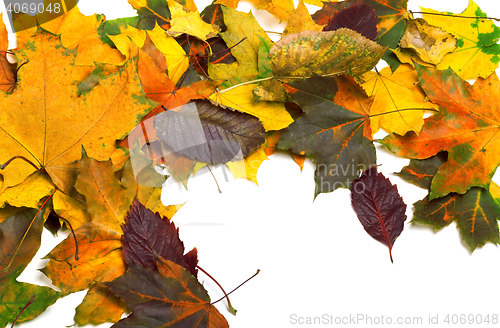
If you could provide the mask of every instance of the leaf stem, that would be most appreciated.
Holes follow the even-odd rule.
[[[405,108],[407,109],[403,109],[395,110],[387,112],[370,115],[368,115],[369,118],[388,114],[397,113],[403,111],[423,110],[433,111],[434,112],[438,112],[438,110],[429,108]]]
[[[414,12],[410,10],[409,12],[413,15],[414,14],[420,14],[433,15],[450,17],[459,18],[478,19],[489,19],[497,21],[500,21],[500,19],[491,17],[487,17],[471,16],[466,16],[452,15],[439,13],[421,12]]]
[[[237,310],[232,306],[227,294],[223,288],[216,279],[211,276],[211,275],[198,265],[197,264],[197,268],[205,274],[217,284],[224,294],[225,296],[220,299],[212,304],[213,304],[221,300],[222,299],[227,298],[228,306],[229,311],[234,315],[236,315]]]
[[[230,292],[228,294],[221,298],[216,301],[212,302],[211,305],[212,305],[220,301],[225,298],[227,298],[227,296],[235,291],[247,282],[253,278],[258,274],[259,274],[260,270],[259,268],[256,273],[242,283],[238,286],[235,288]]]
[[[264,81],[270,80],[275,77],[274,76],[270,76],[270,77],[263,78],[254,80],[241,83],[225,89],[218,92],[220,94],[227,92],[238,87],[250,84],[252,84]]]
[[[47,203],[49,200],[53,195],[52,193],[44,202],[40,208],[37,212],[33,219],[26,230],[11,260],[7,266],[4,270],[4,272],[7,272],[10,267],[11,266],[21,247],[23,243],[33,224],[40,212]]]
[[[11,328],[15,328],[14,327],[22,313],[24,312],[27,307],[33,303],[35,298],[35,294],[32,294],[31,298],[30,299],[26,305],[21,309],[19,313],[16,317],[16,318],[12,324]]]
[[[59,215],[54,212],[53,214],[57,216],[59,218],[63,220],[69,227],[74,238],[75,244],[75,258],[78,262],[79,258],[79,251],[78,244],[77,240],[76,235],[72,227],[72,226],[68,220]]]
[[[21,159],[23,160],[34,167],[37,171],[42,169],[38,167],[32,162],[26,158],[22,156],[15,156],[13,157],[3,164],[0,164],[0,170],[4,170],[14,159]]]
[[[212,176],[215,181],[218,188],[219,193],[221,194],[222,192],[218,183],[218,182],[208,164],[207,167]]]

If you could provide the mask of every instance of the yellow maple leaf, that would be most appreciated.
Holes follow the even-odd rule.
[[[138,55],[139,49],[143,47],[146,37],[146,31],[135,28],[128,25],[127,24],[126,28],[121,28],[119,34],[115,35],[108,35],[108,36],[118,49],[125,57],[121,64],[122,64],[131,58]]]
[[[258,84],[248,84],[239,86],[223,92],[215,93],[209,97],[210,99],[239,111],[250,114],[259,118],[263,125],[266,131],[273,130],[280,130],[291,124],[293,120],[289,113],[287,112],[283,103],[273,102],[256,102],[252,91]]]
[[[156,23],[155,29],[146,32],[150,36],[151,40],[158,49],[165,57],[167,65],[167,75],[175,85],[180,79],[189,66],[189,59],[184,50],[173,37],[167,35],[165,31]]]
[[[244,178],[254,182],[256,184],[258,184],[257,179],[257,172],[261,164],[267,159],[268,159],[263,149],[259,147],[259,149],[243,159],[238,161],[231,162],[225,163],[228,167],[234,174],[235,178]]]
[[[171,15],[171,20],[170,22],[171,26],[167,33],[173,36],[184,33],[194,36],[202,40],[206,40],[208,38],[216,36],[221,31],[216,27],[211,25],[202,20],[198,11],[190,12],[186,11],[182,5],[173,0],[168,0],[168,4]]]
[[[215,4],[219,4],[228,7],[232,9],[236,9],[238,6],[240,0],[217,0],[213,3]]]
[[[292,0],[249,0],[255,4],[258,9],[265,10],[272,14],[275,17],[281,21],[289,19],[291,14],[295,11],[295,8]]]
[[[413,67],[403,63],[393,74],[388,66],[377,73],[372,71],[365,73],[362,77],[365,81],[362,86],[369,96],[374,96],[374,100],[370,112],[370,123],[372,131],[372,135],[376,133],[380,127],[389,132],[394,132],[400,135],[404,135],[409,131],[413,131],[418,134],[423,126],[423,115],[425,110],[430,110],[437,111],[437,105],[425,100],[425,94],[417,83],[418,81],[417,73]]]
[[[432,9],[422,8],[423,12],[443,14],[441,15],[423,15],[424,19],[431,25],[437,26],[450,33],[457,38],[457,49],[453,52],[446,55],[437,67],[438,69],[443,70],[450,67],[463,79],[468,79],[480,77],[486,78],[499,66],[500,58],[500,47],[497,43],[500,37],[500,29],[490,20],[479,18],[458,18],[451,16],[447,16],[449,13],[441,13]],[[469,4],[465,11],[457,15],[465,17],[487,17],[473,0],[469,0]]]
[[[40,199],[55,192],[55,187],[48,176],[40,171],[36,171],[20,184],[13,187],[7,188],[0,194],[0,207],[4,207],[6,203],[16,207],[23,207],[38,208],[38,203]]]
[[[296,33],[308,30],[315,31],[321,31],[324,27],[315,23],[303,1],[301,0],[298,5],[296,10],[290,17],[288,23],[283,32],[282,36],[289,34]]]

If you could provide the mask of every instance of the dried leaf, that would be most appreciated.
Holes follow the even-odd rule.
[[[397,187],[384,177],[382,173],[377,173],[376,166],[364,171],[361,177],[355,180],[352,187],[351,194],[352,205],[360,221],[367,233],[375,239],[389,247],[390,257],[392,263],[392,248],[396,239],[401,233],[404,227],[406,206],[398,192]]]
[[[403,48],[413,49],[423,61],[436,65],[440,63],[444,56],[448,53],[452,52],[456,47],[456,39],[451,35],[438,27],[430,25],[423,19],[418,18],[416,19],[407,19],[407,27],[399,45]]]
[[[324,31],[334,31],[343,27],[348,28],[357,32],[366,38],[373,40],[377,37],[377,16],[374,10],[368,5],[357,0],[353,5],[338,12],[331,18],[327,26],[325,26]]]
[[[373,68],[383,55],[384,48],[372,41],[349,29],[343,28],[335,31],[323,32],[304,31],[299,33],[286,35],[274,45],[270,52],[273,74],[279,79],[306,78],[314,75],[327,76],[343,74],[359,75]]]
[[[313,31],[321,31],[324,27],[315,23],[310,14],[307,8],[302,0],[300,0],[295,11],[291,15],[289,20],[284,30],[282,35],[292,34],[308,30]]]

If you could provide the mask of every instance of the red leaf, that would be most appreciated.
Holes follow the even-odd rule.
[[[392,185],[390,181],[381,173],[377,173],[377,168],[373,167],[364,172],[358,179],[354,180],[351,195],[352,205],[361,223],[368,234],[389,247],[390,257],[392,263],[392,248],[396,238],[400,235],[404,226],[406,206],[398,192],[396,185]]]
[[[374,40],[377,36],[377,28],[378,18],[374,10],[369,5],[365,4],[358,0],[351,7],[345,8],[338,12],[332,17],[327,26],[325,26],[324,31],[333,31],[345,27],[351,29],[372,40]]]
[[[124,233],[122,237],[123,247],[122,253],[127,262],[141,265],[153,269],[157,269],[157,261],[154,251],[163,258],[176,263],[182,266],[196,277],[197,275],[197,252],[195,248],[184,256],[184,247],[174,223],[170,221],[165,217],[162,219],[158,213],[154,213],[136,200],[134,202],[123,226]]]

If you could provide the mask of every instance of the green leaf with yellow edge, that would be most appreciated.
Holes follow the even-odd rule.
[[[40,246],[43,223],[44,209],[38,213],[38,209],[21,208],[16,213],[11,215],[5,220],[0,223],[0,327],[5,327],[9,321],[13,323],[21,308],[25,306],[34,294],[35,300],[29,307],[28,306],[17,321],[22,322],[33,319],[44,311],[47,307],[51,305],[59,298],[67,294],[58,292],[51,288],[39,286],[27,283],[19,282],[16,279],[22,272],[35,255]],[[23,241],[22,240],[28,228],[29,230]],[[23,243],[19,248],[19,242]],[[1,213],[5,209],[0,209]]]
[[[357,75],[364,73],[372,69],[384,54],[385,48],[353,31],[346,28],[342,28],[335,31],[322,32],[312,31],[306,31],[285,36],[273,46],[270,53],[273,75],[279,79],[288,79],[307,78],[313,75],[328,76],[344,74]]]
[[[426,110],[437,111],[437,105],[427,101],[424,93],[418,82],[417,71],[409,65],[404,64],[400,66],[392,74],[389,67],[384,68],[379,72],[368,72],[363,75],[364,82],[362,85],[369,96],[374,96],[370,120],[372,127],[372,133],[374,134],[378,131],[380,127],[389,132],[394,132],[400,135],[404,135],[409,131],[413,131],[419,133],[424,123],[423,116]]]
[[[19,81],[15,91],[10,94],[0,93],[0,112],[4,115],[0,116],[0,162],[4,163],[15,156],[23,156],[46,171],[55,185],[64,192],[69,193],[74,182],[79,167],[75,164],[81,157],[81,149],[83,145],[91,156],[101,160],[107,159],[114,153],[116,140],[124,137],[141,119],[153,107],[153,103],[145,97],[137,72],[136,58],[129,61],[116,72],[102,79],[99,84],[87,93],[80,95],[72,73],[74,69],[76,50],[67,49],[62,46],[59,38],[41,29],[30,40],[26,47],[16,52],[18,62],[29,61],[29,65],[24,65],[19,71]],[[1,172],[4,180],[3,187],[18,185],[37,169],[23,161],[17,160]]]
[[[248,79],[242,80],[243,77],[252,77],[252,79],[263,78],[268,76],[262,76],[259,67],[263,64],[258,62],[263,60],[262,56],[267,57],[268,53],[261,52],[263,43],[268,49],[272,47],[272,42],[255,18],[251,13],[244,13],[225,7],[221,7],[224,14],[224,21],[227,27],[227,31],[220,34],[226,43],[228,47],[231,47],[231,54],[237,59],[237,63],[225,64],[221,63],[208,65],[210,78],[214,80],[236,78],[235,82],[228,85],[224,84],[223,86],[230,86],[242,82],[248,81]]]
[[[461,237],[473,252],[476,247],[481,247],[487,242],[500,243],[498,220],[500,216],[500,206],[495,199],[500,188],[492,181],[489,190],[477,187],[473,187],[464,194],[451,193],[443,197],[430,200],[428,196],[414,204],[415,210],[412,223],[418,223],[432,226],[436,232],[456,220]],[[447,161],[446,153],[441,153],[437,155],[424,160],[411,160],[409,165],[403,168],[399,175],[406,180],[414,183],[424,188],[429,189],[431,185],[431,181],[441,165]]]
[[[441,14],[439,15],[424,14],[423,17],[429,24],[440,27],[444,30],[452,34],[457,40],[457,48],[453,53],[446,55],[437,67],[439,69],[451,68],[464,80],[480,77],[486,78],[499,67],[500,57],[500,45],[497,43],[500,38],[500,28],[491,21],[480,17],[486,17],[486,13],[484,13],[474,1],[470,0],[468,6],[461,14],[452,14],[444,12],[440,12],[426,8],[422,8],[422,12]],[[466,17],[479,17],[477,18],[457,18],[456,15]]]
[[[245,84],[227,91],[224,90],[218,93],[215,93],[209,98],[217,102],[242,112],[258,117],[262,123],[266,131],[273,130],[279,130],[284,128],[291,124],[293,120],[290,115],[286,110],[284,104],[275,102],[256,102],[252,91],[258,85],[254,84]]]
[[[421,59],[426,62],[435,65],[439,64],[445,55],[453,51],[456,47],[456,39],[451,35],[438,27],[430,25],[423,19],[418,18],[416,19],[407,19],[407,26],[404,34],[399,43],[400,47],[411,49],[416,52]]]
[[[194,36],[202,40],[216,36],[220,30],[202,20],[198,11],[194,11],[192,12],[186,11],[182,5],[173,0],[167,0],[171,16],[170,22],[171,26],[167,33],[170,35],[175,36],[183,33]]]
[[[56,190],[54,185],[46,173],[40,171],[36,171],[20,184],[13,187],[6,188],[0,195],[0,207],[4,207],[6,203],[16,207],[23,207],[38,208],[38,204],[40,199],[51,194]]]

